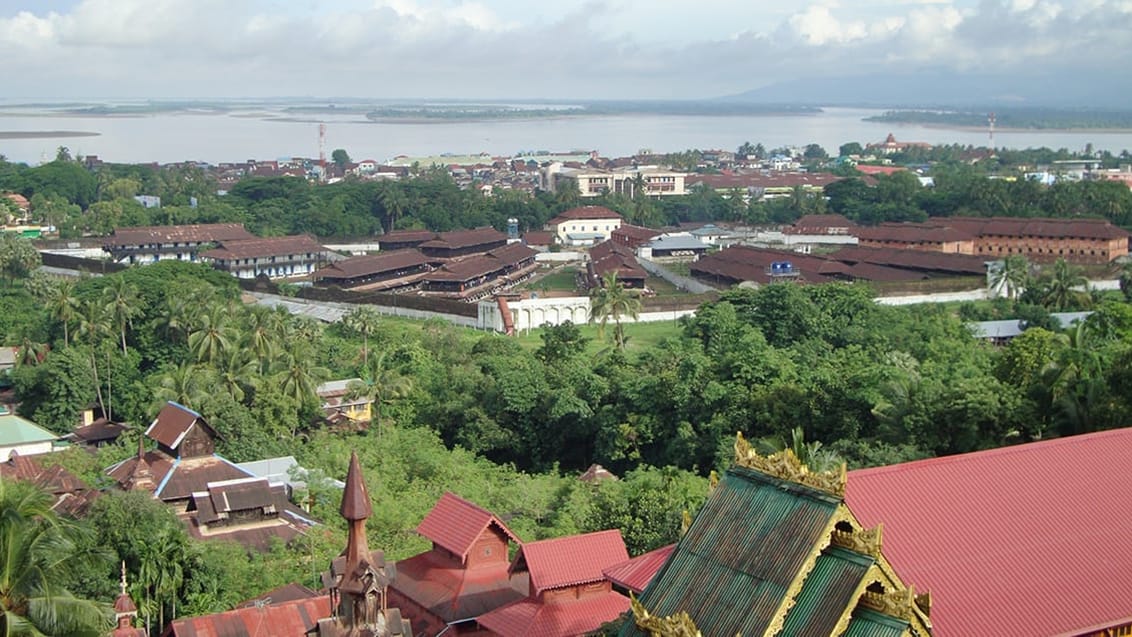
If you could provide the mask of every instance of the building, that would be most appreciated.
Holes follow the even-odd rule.
[[[199,257],[216,268],[228,272],[239,279],[253,279],[260,276],[277,279],[304,277],[313,273],[328,259],[328,250],[310,235],[230,240],[220,241],[218,247],[200,253]]]
[[[324,286],[332,286],[359,291],[403,292],[419,289],[421,278],[432,268],[430,260],[417,249],[407,248],[371,255],[361,255],[334,262],[317,271],[315,278],[317,283]]]
[[[846,471],[812,472],[788,449],[768,457],[757,455],[741,436],[736,443],[736,463],[727,471],[640,597],[640,605],[620,634],[624,637],[647,635],[658,619],[685,612],[706,637],[742,635],[862,635],[924,637],[932,634],[933,619],[928,619],[929,597],[919,597],[895,572],[882,548],[880,527],[858,519],[845,503]],[[923,502],[907,510],[912,515],[924,509]],[[986,592],[972,587],[974,595]],[[939,531],[951,532],[946,524]]]
[[[449,261],[422,276],[422,291],[427,294],[469,301],[477,301],[499,291],[507,289],[531,277],[537,268],[535,259],[536,251],[519,243],[513,243],[483,254]]]
[[[146,452],[143,439],[139,439],[137,454],[108,468],[106,473],[121,490],[146,492],[170,506],[186,525],[190,533],[197,538],[235,541],[251,549],[267,550],[274,540],[290,542],[315,523],[307,514],[287,501],[286,485],[258,478],[215,453],[217,433],[199,413],[170,401],[162,409],[144,435],[156,443],[156,449]]]
[[[897,141],[892,133],[889,133],[884,142],[867,144],[865,148],[867,153],[875,153],[885,155],[900,153],[913,149],[928,150],[932,147],[930,144],[922,142],[901,142]]]
[[[197,261],[199,252],[223,241],[256,239],[239,223],[221,223],[217,224],[204,224],[119,228],[103,242],[103,250],[109,253],[113,261],[124,264],[152,263],[161,260]]]
[[[687,178],[688,188],[710,189],[727,198],[737,195],[746,202],[759,201],[792,196],[799,191],[810,196],[823,196],[825,186],[844,178],[828,173],[777,172],[765,173],[759,172],[692,175]]]
[[[605,241],[590,248],[585,280],[587,289],[592,289],[603,285],[603,278],[613,273],[624,288],[641,290],[645,288],[648,274],[636,259],[634,252],[630,249],[610,241]]]
[[[124,423],[116,422],[106,417],[98,406],[91,406],[83,411],[77,427],[69,434],[63,437],[74,442],[88,447],[97,448],[116,442],[121,435],[130,427]]]
[[[884,552],[898,576],[932,593],[931,621],[936,635],[971,637],[1011,635],[1107,637],[1132,634],[1132,543],[1132,516],[1126,514],[1132,476],[1125,468],[1132,453],[1132,429],[1127,428],[850,472],[845,499],[852,513],[865,525],[884,522]]]
[[[619,530],[608,530],[580,535],[530,542],[521,546],[510,566],[512,575],[524,575],[528,580],[527,596],[478,617],[480,627],[503,637],[523,637],[534,635],[545,637],[569,637],[594,633],[605,623],[615,620],[629,608],[629,599],[612,589],[612,584],[602,571],[627,560],[628,555]]]
[[[955,228],[931,224],[903,223],[883,223],[876,226],[855,228],[854,233],[858,239],[858,245],[864,247],[930,251],[935,252],[970,255],[975,254],[975,238],[972,234]]]
[[[787,234],[800,235],[839,236],[851,235],[858,228],[857,224],[840,214],[811,214],[802,216],[791,225],[782,231]]]
[[[137,607],[127,591],[128,585],[126,577],[126,567],[124,561],[121,566],[120,595],[116,598],[113,608],[115,619],[115,628],[109,633],[109,637],[148,637],[147,631],[143,628],[133,626],[137,616]]]
[[[1103,219],[1066,219],[991,217],[949,217],[928,220],[931,226],[964,232],[974,237],[972,254],[988,258],[1000,259],[1011,254],[1020,254],[1035,262],[1051,262],[1061,258],[1071,263],[1092,264],[1105,264],[1128,254],[1129,233]]]
[[[426,230],[400,230],[384,234],[379,237],[379,244],[381,251],[387,252],[412,248],[416,248],[421,244],[427,241],[433,240],[437,237],[437,233]]]
[[[331,562],[329,571],[323,573],[323,581],[328,593],[311,597],[302,587],[289,587],[298,593],[286,601],[263,600],[234,610],[203,616],[175,620],[162,632],[163,637],[200,637],[207,635],[230,637],[257,637],[270,634],[274,637],[410,637],[415,634],[409,621],[401,617],[399,609],[388,606],[387,593],[392,574],[380,550],[369,551],[365,527],[366,520],[372,515],[372,506],[356,453],[351,458],[339,513],[349,523],[346,549]]]
[[[576,182],[580,197],[595,197],[608,193],[622,194],[631,197],[643,194],[649,196],[678,196],[687,194],[685,187],[686,173],[659,168],[654,166],[624,167],[607,170],[588,168],[567,168],[553,162],[546,169],[543,180],[545,189],[556,193],[563,179]]]
[[[653,239],[638,249],[638,254],[643,258],[661,262],[678,261],[693,261],[708,253],[708,246],[690,233],[667,233]]]
[[[372,417],[372,399],[362,396],[351,396],[353,393],[351,385],[360,386],[362,382],[360,378],[352,378],[343,380],[329,381],[321,384],[317,387],[316,392],[320,399],[324,417],[333,424],[348,423],[360,424],[369,423]]]
[[[463,230],[440,233],[433,239],[420,243],[417,247],[424,256],[434,260],[438,259],[445,260],[485,253],[502,248],[507,245],[508,241],[507,235],[491,227],[482,227],[469,230]]]
[[[624,223],[610,233],[610,240],[615,243],[633,249],[646,244],[664,233],[659,230]]]
[[[432,549],[396,563],[396,576],[390,585],[390,603],[397,605],[413,623],[418,635],[466,635],[480,632],[475,620],[482,615],[524,597],[526,580],[510,573],[509,548],[523,544],[516,535],[494,514],[452,493],[445,493],[417,527],[417,533],[432,542]]]
[[[603,206],[583,206],[564,211],[547,222],[545,229],[554,233],[559,244],[569,246],[587,246],[609,240],[613,232],[622,226],[623,219],[619,214]]]
[[[59,465],[43,466],[36,457],[23,455],[12,451],[5,461],[0,462],[0,478],[28,482],[34,484],[54,497],[54,502],[51,508],[57,513],[74,518],[81,517],[99,495],[99,491],[89,487],[81,480]]]
[[[58,444],[60,436],[37,425],[31,421],[11,413],[6,407],[0,406],[0,462],[7,461],[12,454],[17,453],[22,456],[27,456],[53,452],[59,449]]]

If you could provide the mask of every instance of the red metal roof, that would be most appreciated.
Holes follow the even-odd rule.
[[[477,621],[480,626],[504,637],[571,637],[593,633],[604,623],[614,620],[629,609],[629,599],[615,592],[609,592],[603,595],[584,598],[579,600],[548,603],[544,604],[532,599],[520,600],[479,617]]]
[[[317,626],[318,619],[330,617],[330,605],[328,595],[310,599],[305,599],[261,607],[243,608],[225,612],[173,621],[163,634],[164,637],[258,637],[269,635],[276,637],[303,637]]]
[[[506,560],[500,564],[467,569],[437,557],[432,550],[400,561],[396,565],[396,578],[390,586],[404,596],[435,614],[446,622],[455,622],[477,617],[511,602],[524,598],[527,581],[521,577],[511,578]]]
[[[628,560],[628,554],[619,529],[615,529],[532,542],[522,545],[511,567],[512,572],[526,570],[530,572],[531,595],[537,595],[547,590],[605,580],[603,569]]]
[[[570,209],[563,212],[553,218],[547,222],[547,226],[556,226],[565,221],[582,220],[611,219],[622,219],[621,215],[614,211],[603,206],[590,205]]]
[[[523,544],[516,535],[500,520],[490,512],[450,492],[445,492],[417,528],[417,532],[434,543],[464,559],[477,538],[493,524],[517,544]]]
[[[1129,428],[852,472],[848,476],[846,503],[865,527],[884,522],[884,553],[904,582],[932,593],[931,616],[936,637],[1082,634],[1089,628],[1127,622],[1132,615],[1132,516],[1128,512],[1132,489],[1132,472],[1126,471],[1132,452],[1132,428]]]
[[[672,544],[651,551],[604,569],[603,573],[612,582],[639,595],[649,583],[674,550],[676,545]]]

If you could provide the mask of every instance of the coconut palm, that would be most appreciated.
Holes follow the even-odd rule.
[[[397,220],[401,217],[408,206],[408,200],[402,188],[394,184],[388,183],[384,183],[378,193],[378,200],[385,212],[383,226],[385,232],[390,232],[395,229]]]
[[[111,328],[103,305],[93,300],[88,300],[80,304],[78,314],[76,336],[86,341],[89,345],[96,394],[100,408],[106,414],[106,406],[103,397],[98,372],[97,355],[98,347],[104,337],[111,334]]]
[[[278,364],[278,370],[272,378],[284,396],[292,398],[301,405],[317,397],[317,385],[330,376],[330,372],[325,368],[313,365],[307,348],[296,343],[294,347],[286,352]]]
[[[371,308],[363,306],[359,306],[343,317],[344,326],[354,333],[363,337],[363,366],[368,366],[368,338],[377,334],[380,324],[378,313]]]
[[[71,523],[57,517],[51,509],[53,497],[31,484],[0,479],[0,569],[0,635],[37,637],[47,635],[98,637],[107,634],[111,625],[110,610],[103,605],[74,597],[66,588],[79,568],[99,566],[105,555],[82,552],[76,540],[79,529]]]
[[[1072,266],[1063,259],[1058,259],[1053,266],[1053,270],[1046,280],[1046,289],[1042,304],[1051,310],[1062,311],[1075,307],[1088,307],[1091,303],[1091,298],[1087,292],[1088,281],[1081,272],[1080,268]]]
[[[385,351],[370,360],[365,367],[360,380],[352,381],[347,388],[347,399],[367,399],[372,403],[373,420],[378,426],[380,431],[383,406],[391,404],[407,396],[412,388],[411,379],[402,375],[398,370],[390,366]]]
[[[991,289],[1006,296],[1009,300],[1016,300],[1029,284],[1030,274],[1030,264],[1024,256],[1019,254],[1014,254],[1006,257],[993,272],[991,278]]]
[[[253,385],[257,376],[259,368],[258,361],[249,357],[249,350],[240,348],[232,348],[222,355],[216,366],[216,379],[222,389],[238,402],[242,402],[246,396],[245,387]]]
[[[69,346],[70,325],[76,320],[78,313],[78,301],[74,295],[75,284],[71,280],[60,278],[53,282],[47,289],[43,301],[50,315],[62,324],[64,331],[64,346]]]
[[[127,353],[126,333],[128,328],[132,327],[132,319],[141,314],[142,310],[139,305],[140,295],[137,288],[121,276],[110,278],[110,284],[103,291],[107,313],[111,322],[118,331],[123,354]]]
[[[621,321],[622,317],[638,318],[641,305],[639,298],[627,289],[623,285],[617,278],[616,272],[611,272],[603,277],[601,286],[591,291],[590,297],[591,301],[590,322],[599,322],[599,335],[604,336],[605,327],[611,318],[615,323],[614,336],[614,344],[619,349],[625,349],[626,340]]]
[[[1132,261],[1126,261],[1122,267],[1119,276],[1119,284],[1121,292],[1123,293],[1126,300],[1132,301]]]
[[[218,305],[213,305],[199,317],[195,325],[195,329],[188,334],[188,342],[190,349],[199,362],[207,362],[212,364],[234,346],[238,335],[236,330],[230,325],[229,314],[224,306]]]
[[[178,366],[169,368],[160,378],[158,385],[154,391],[154,396],[159,405],[172,401],[194,409],[199,408],[209,395],[208,388],[209,376],[207,370],[198,365],[184,363]]]

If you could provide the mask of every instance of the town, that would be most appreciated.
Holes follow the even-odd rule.
[[[671,152],[607,158],[595,151],[353,160],[343,148],[326,157],[219,164],[122,165],[60,149],[56,159],[36,167],[0,161],[0,302],[0,537],[4,537],[0,605],[43,634],[142,635],[894,635],[1125,635],[1132,629],[1126,506],[1132,401],[1132,161],[1125,155],[931,145],[890,136],[843,144],[835,157],[819,146]]]

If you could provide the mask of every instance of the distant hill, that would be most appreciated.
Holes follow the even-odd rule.
[[[1084,69],[1079,72],[1029,75],[985,74],[964,75],[948,71],[933,71],[899,74],[881,74],[820,78],[802,78],[777,83],[738,94],[717,98],[722,102],[755,103],[788,103],[810,105],[884,107],[948,107],[993,106],[1083,108],[1126,110],[1132,107],[1126,99],[1132,92],[1132,75]]]

